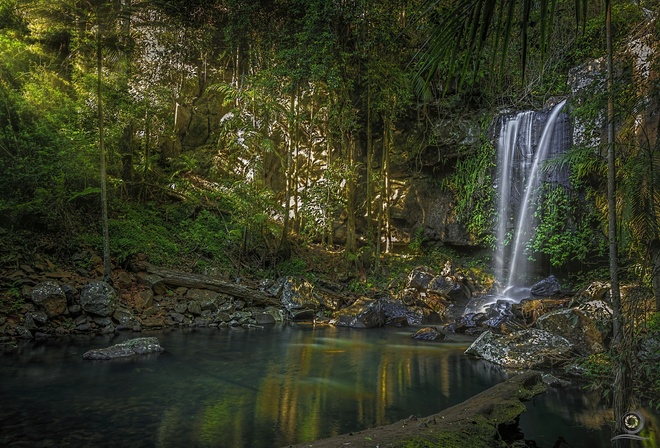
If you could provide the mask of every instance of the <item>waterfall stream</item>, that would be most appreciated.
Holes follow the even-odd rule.
[[[570,135],[567,131],[567,117],[561,113],[566,101],[564,100],[553,107],[550,112],[525,111],[514,115],[502,117],[497,152],[498,152],[497,175],[498,206],[497,245],[495,257],[495,271],[497,278],[508,290],[518,281],[526,279],[530,269],[530,264],[524,252],[536,225],[533,205],[540,194],[542,177],[541,168],[543,164],[551,155],[564,152],[570,142]]]

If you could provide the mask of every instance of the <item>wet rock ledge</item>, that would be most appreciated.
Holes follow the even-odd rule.
[[[417,418],[413,416],[390,425],[378,427],[322,440],[298,444],[289,448],[311,447],[316,448],[341,447],[392,447],[415,446],[452,448],[457,447],[463,448],[522,447],[527,446],[518,428],[518,418],[525,409],[524,402],[545,390],[541,377],[541,373],[537,371],[527,371],[493,387],[457,405],[425,418]]]

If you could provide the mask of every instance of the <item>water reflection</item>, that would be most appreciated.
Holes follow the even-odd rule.
[[[505,379],[505,373],[495,365],[461,356],[468,343],[430,343],[411,340],[409,331],[394,329],[370,330],[281,326],[262,330],[221,330],[171,331],[149,334],[159,337],[167,352],[152,357],[132,358],[118,362],[82,362],[82,352],[122,341],[134,335],[124,334],[111,337],[81,338],[25,343],[15,350],[0,349],[0,394],[3,404],[0,410],[0,446],[25,446],[220,447],[274,447],[321,438],[393,422],[412,414],[425,416],[455,404]],[[525,430],[555,440],[557,432],[547,427],[550,413],[556,421],[595,428],[601,439],[610,437],[599,429],[600,421],[592,422],[583,393],[531,402]]]

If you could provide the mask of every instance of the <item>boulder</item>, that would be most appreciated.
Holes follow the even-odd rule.
[[[24,321],[23,326],[30,330],[37,330],[41,326],[45,324],[48,320],[48,316],[45,312],[41,311],[26,312]]]
[[[369,299],[364,297],[359,299],[352,305],[337,312],[331,323],[337,326],[342,326],[356,328],[373,328],[385,325],[385,315],[382,304],[380,300]]]
[[[15,327],[15,333],[17,338],[20,339],[31,339],[33,336],[30,330],[25,327],[26,326],[20,326],[20,325]]]
[[[610,285],[609,283],[600,281],[596,281],[591,283],[585,290],[580,293],[581,300],[589,301],[593,300],[604,301],[609,301]]]
[[[140,291],[133,297],[137,310],[145,310],[152,307],[154,299],[154,293],[152,289],[145,289]]]
[[[573,346],[567,339],[539,329],[527,329],[504,335],[498,335],[490,331],[481,334],[465,352],[466,355],[475,356],[505,367],[520,369],[529,369],[557,364],[567,360],[573,351]]]
[[[533,285],[531,289],[531,294],[534,296],[538,296],[549,297],[561,294],[561,286],[553,274]]]
[[[202,310],[207,310],[216,311],[219,306],[227,302],[231,298],[228,296],[211,290],[203,289],[189,289],[186,293],[185,297],[190,300],[197,302]]]
[[[46,281],[35,286],[31,293],[31,298],[35,305],[43,310],[50,317],[54,317],[63,314],[67,311],[67,298],[65,292],[57,282],[50,281]]]
[[[283,277],[278,280],[275,285],[270,291],[276,296],[287,311],[292,315],[295,310],[297,315],[301,311],[316,311],[320,306],[320,302],[314,293],[314,286],[310,283],[304,280],[298,279],[291,277]]]
[[[542,315],[555,310],[565,307],[570,301],[570,299],[546,298],[528,298],[523,300],[518,304],[514,304],[512,309],[515,315],[527,323],[527,324],[531,325]]]
[[[510,300],[503,299],[499,299],[492,303],[491,303],[485,307],[486,320],[482,324],[493,329],[500,330],[504,324],[510,324],[515,321],[515,316],[512,310],[513,304]]]
[[[431,341],[439,340],[443,340],[447,337],[443,333],[439,332],[437,328],[432,326],[430,327],[425,327],[420,329],[412,335],[412,339]]]
[[[152,289],[155,294],[161,295],[166,294],[167,288],[163,282],[162,277],[156,274],[150,274],[146,272],[139,272],[137,275],[137,280],[138,284],[146,286]]]
[[[415,289],[419,291],[425,291],[431,281],[435,277],[432,272],[431,268],[425,266],[421,266],[414,269],[409,273],[408,278],[407,288],[411,288]]]
[[[82,288],[80,295],[80,303],[83,310],[88,313],[100,316],[111,316],[114,312],[116,308],[118,300],[117,292],[106,282],[91,282]]]
[[[187,308],[189,313],[193,315],[197,316],[201,315],[202,311],[201,305],[196,301],[193,300],[188,303]]]
[[[611,310],[604,302],[592,301],[584,305],[568,309],[560,309],[540,316],[535,323],[535,327],[563,337],[570,341],[575,347],[576,351],[585,356],[602,352],[606,350],[606,342],[611,326]]]
[[[139,321],[137,319],[133,314],[131,310],[123,307],[117,307],[114,312],[112,316],[115,321],[119,323],[118,329],[131,329],[139,325]]]
[[[448,296],[451,291],[457,286],[451,277],[439,276],[435,276],[430,281],[425,289],[426,291],[433,292],[439,295]]]
[[[480,325],[482,325],[487,318],[487,315],[484,313],[469,313],[460,317],[453,322],[449,324],[445,327],[446,330],[457,333],[465,333],[469,329],[475,328]]]
[[[434,312],[439,316],[442,317],[447,309],[449,305],[447,299],[443,296],[433,292],[419,293],[420,297],[419,302]]]
[[[399,326],[403,325],[403,319],[409,325],[435,324],[440,322],[440,316],[429,308],[425,306],[416,306],[418,305],[408,306],[399,300],[395,299],[393,300],[381,300],[382,309],[385,315],[386,324]]]
[[[164,351],[156,337],[144,337],[129,340],[106,348],[90,350],[83,354],[83,359],[90,360],[106,360],[137,355],[142,355],[152,353],[158,353]]]
[[[275,319],[273,315],[269,313],[255,313],[254,317],[256,321],[257,325],[272,325],[276,323]]]

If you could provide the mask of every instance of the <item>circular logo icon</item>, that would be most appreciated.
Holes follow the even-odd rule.
[[[622,417],[622,421],[623,429],[626,433],[631,434],[636,434],[640,432],[644,427],[644,419],[642,415],[637,412],[632,411],[627,413]]]

